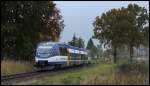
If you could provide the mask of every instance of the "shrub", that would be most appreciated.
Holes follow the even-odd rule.
[[[136,73],[139,72],[144,73],[148,73],[149,71],[149,65],[147,64],[150,64],[144,61],[142,62],[133,61],[131,62],[128,58],[127,60],[121,61],[118,63],[117,62],[117,67],[119,71],[126,73],[128,72],[132,72]]]

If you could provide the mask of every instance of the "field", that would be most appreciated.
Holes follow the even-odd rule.
[[[24,84],[31,85],[29,84],[36,85],[110,85],[108,84],[115,85],[148,85],[149,83],[149,67],[147,63],[138,63],[135,65],[131,64],[118,64],[108,63],[104,63],[102,64],[95,64],[88,66],[86,66],[78,70],[72,71],[68,71],[64,73],[62,73],[55,75],[44,77],[39,79],[35,79],[29,80],[25,82],[17,83],[18,84]],[[128,67],[131,66],[132,65],[132,67]]]
[[[111,62],[107,62],[99,64],[93,64],[86,66],[79,68],[81,69],[74,70],[70,70],[63,73],[60,73],[56,75],[52,75],[50,76],[44,77],[28,80],[25,82],[20,82],[15,84],[40,85],[111,85],[148,85],[149,83],[149,62],[144,62],[146,61],[140,62],[134,62],[130,63],[129,61],[120,61],[119,63],[115,64]],[[4,60],[1,64],[1,75],[5,75],[14,74],[18,73],[29,72],[33,70],[33,65],[27,62],[24,62],[8,60]]]
[[[33,68],[32,64],[31,64],[28,62],[17,61],[9,60],[3,60],[1,63],[1,75],[7,75],[21,73],[27,72],[31,72]]]

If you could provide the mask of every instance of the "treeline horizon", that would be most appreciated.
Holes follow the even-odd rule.
[[[65,25],[64,24],[63,16],[61,15],[60,14],[60,10],[57,9],[55,4],[51,1],[2,1],[1,4],[1,50],[2,48],[1,56],[1,60],[6,59],[23,60],[32,61],[34,58],[36,48],[38,43],[44,41],[59,41],[60,37]],[[102,46],[110,48],[113,55],[114,62],[116,63],[117,61],[117,55],[118,49],[126,47],[128,47],[130,52],[130,58],[132,62],[133,53],[133,49],[134,47],[138,48],[140,45],[149,46],[149,15],[146,9],[146,8],[138,6],[137,4],[129,4],[127,8],[122,7],[122,8],[115,9],[115,8],[111,9],[100,16],[98,15],[93,22],[93,31],[94,35],[90,38],[86,47],[83,38],[81,37],[76,37],[74,33],[72,40],[69,41],[68,44],[81,48],[85,48],[89,51],[89,55],[92,57],[102,57],[103,52],[102,51]],[[100,44],[99,43],[96,47],[94,44],[92,40],[93,39],[98,39]]]

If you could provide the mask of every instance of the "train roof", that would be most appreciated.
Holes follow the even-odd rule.
[[[82,51],[86,51],[86,49],[82,48],[75,47],[65,43],[66,42],[42,42],[38,44],[41,45],[45,45],[58,46],[62,46],[66,48],[69,48]]]

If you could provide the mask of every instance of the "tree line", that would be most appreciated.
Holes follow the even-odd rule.
[[[34,56],[35,50],[38,43],[42,41],[59,41],[60,35],[63,30],[64,26],[62,17],[60,13],[60,11],[52,1],[4,1],[2,2],[1,3],[1,36],[1,59],[8,58],[18,60],[32,60]],[[130,57],[132,62],[133,52],[133,47],[137,47],[142,44],[142,45],[149,46],[149,15],[146,9],[146,8],[138,6],[137,4],[129,4],[127,8],[112,9],[104,13],[103,12],[101,16],[97,16],[94,21],[93,24],[94,30],[93,28],[94,35],[89,40],[86,47],[85,46],[84,41],[80,36],[79,38],[74,35],[71,41],[68,42],[68,44],[81,48],[85,48],[89,51],[89,55],[92,57],[101,57],[104,53],[107,54],[106,52],[110,53],[111,50],[113,52],[114,62],[117,62],[117,56],[118,52],[117,50],[125,46],[128,46],[130,51]],[[98,39],[100,43],[99,45],[95,46],[92,40],[93,39]],[[102,49],[102,45],[104,45],[104,47],[109,47],[110,49],[103,53]]]
[[[85,48],[84,40],[80,37],[78,39],[74,33],[72,40],[68,42],[68,44],[73,46],[81,48]]]
[[[96,59],[102,57],[103,49],[102,50],[102,45],[101,44],[96,46],[95,46],[93,41],[92,38],[89,39],[86,47],[85,44],[84,40],[80,37],[79,38],[75,36],[77,35],[74,34],[71,41],[68,42],[68,44],[73,46],[81,48],[85,48],[87,51],[88,52],[88,56],[92,58],[92,59]]]

